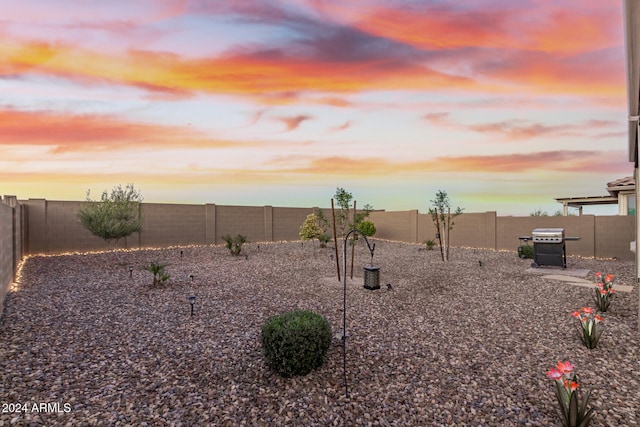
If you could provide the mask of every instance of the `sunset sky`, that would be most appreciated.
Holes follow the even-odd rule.
[[[499,215],[527,215],[538,208],[552,213],[561,208],[555,197],[604,195],[607,182],[633,174],[633,164],[628,162],[624,42],[621,1],[604,0],[479,0],[466,2],[437,0],[236,0],[232,1],[116,0],[0,0],[0,195],[16,195],[20,199],[83,200],[88,189],[94,197],[118,184],[134,183],[147,202],[271,206],[328,207],[337,187],[347,188],[361,206],[366,203],[387,211],[415,209],[425,213],[438,190],[447,191],[453,204],[471,212],[497,211]],[[585,213],[616,213],[615,208],[601,211],[585,209]]]

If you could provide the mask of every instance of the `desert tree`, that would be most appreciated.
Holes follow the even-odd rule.
[[[77,216],[83,226],[94,235],[108,242],[114,241],[114,248],[120,239],[142,230],[142,222],[140,212],[140,204],[143,199],[140,192],[135,189],[134,185],[130,183],[123,188],[121,185],[115,186],[109,193],[106,189],[102,194],[100,200],[92,200],[90,196],[90,190],[87,191],[86,201],[78,211]]]
[[[437,231],[437,235],[440,245],[441,254],[443,261],[448,261],[449,257],[449,232],[453,229],[454,223],[453,219],[463,213],[463,209],[458,207],[451,213],[451,206],[449,197],[446,191],[438,190],[435,199],[431,201],[433,207],[429,209],[429,214],[431,215],[433,223]]]

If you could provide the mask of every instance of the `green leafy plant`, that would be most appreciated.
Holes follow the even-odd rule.
[[[373,210],[373,205],[365,204],[361,212],[357,212],[353,216],[350,209],[354,208],[355,201],[352,205],[353,198],[353,194],[342,188],[337,188],[334,197],[335,200],[339,209],[335,212],[336,228],[342,238],[350,231],[354,229],[358,229],[359,224],[369,217],[370,214]]]
[[[102,194],[100,201],[95,201],[90,198],[90,191],[87,191],[86,201],[78,211],[77,216],[83,226],[94,235],[108,241],[115,241],[115,247],[120,238],[127,237],[133,233],[142,231],[142,223],[140,215],[140,204],[142,200],[141,194],[135,189],[133,184],[127,184],[124,189],[119,185],[113,188],[109,194],[106,190]]]
[[[436,243],[434,240],[428,239],[423,242],[425,245],[427,250],[433,250],[436,245]]]
[[[269,366],[281,375],[285,377],[300,375],[305,375],[322,365],[331,342],[332,336],[330,325],[326,319],[320,315],[307,310],[298,310],[271,317],[262,327],[261,343],[265,357]]]
[[[359,232],[368,237],[369,237],[373,236],[376,232],[377,231],[375,226],[374,223],[368,220],[364,220],[358,224],[357,228]]]
[[[592,349],[596,347],[602,334],[604,327],[603,323],[604,319],[598,315],[596,315],[593,308],[589,307],[582,307],[581,311],[576,311],[572,312],[572,316],[578,319],[580,325],[578,328],[581,340],[587,348]]]
[[[602,274],[601,272],[597,272],[594,276],[596,284],[596,287],[594,295],[594,301],[598,310],[602,312],[607,312],[609,308],[612,299],[616,291],[613,288],[614,276],[611,274]]]
[[[546,373],[548,377],[554,381],[556,386],[555,394],[559,404],[563,427],[587,427],[593,418],[594,413],[592,408],[587,410],[591,392],[589,391],[583,396],[580,395],[577,377],[574,371],[574,367],[569,361],[560,362]]]
[[[534,257],[533,247],[529,245],[522,245],[518,247],[518,256],[522,259],[533,259]]]
[[[247,237],[240,234],[236,235],[238,236],[232,237],[228,234],[221,237],[225,242],[227,247],[232,255],[236,256],[240,255],[242,249],[242,245],[247,242]]]
[[[166,267],[170,264],[165,264],[153,261],[150,264],[143,266],[143,269],[152,273],[153,275],[153,286],[163,285],[170,277],[170,274],[165,271]]]

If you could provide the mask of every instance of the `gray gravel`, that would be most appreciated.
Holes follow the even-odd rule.
[[[173,248],[112,253],[29,257],[24,264],[18,285],[7,296],[0,326],[0,403],[5,411],[21,403],[26,411],[0,414],[0,426],[18,425],[77,426],[93,425],[138,426],[251,425],[348,426],[555,426],[559,421],[552,383],[544,373],[559,360],[570,360],[576,367],[582,387],[593,391],[594,426],[638,426],[640,402],[638,293],[619,293],[605,317],[607,327],[598,348],[589,351],[580,343],[570,312],[591,303],[591,290],[525,272],[531,261],[518,259],[515,253],[452,247],[450,263],[442,263],[439,251],[425,251],[422,246],[376,240],[375,264],[381,267],[382,290],[370,291],[363,288],[362,268],[371,258],[363,244],[356,249],[354,282],[348,285],[347,332],[347,375],[350,397],[345,396],[341,340],[336,338],[324,366],[304,377],[284,379],[269,370],[260,351],[260,328],[268,317],[298,308],[314,310],[327,318],[338,337],[342,334],[343,288],[336,275],[333,250],[308,242],[246,244],[244,256],[232,257],[223,246]],[[569,267],[613,273],[618,284],[634,285],[633,262],[569,257]],[[160,288],[151,287],[151,274],[140,267],[153,261],[169,262],[170,282]],[[195,315],[191,316],[187,295],[196,294]],[[51,404],[41,412],[34,411],[34,404]],[[130,279],[128,265],[136,266]]]

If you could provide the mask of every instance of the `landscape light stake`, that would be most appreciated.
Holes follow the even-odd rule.
[[[358,229],[350,230],[344,238],[344,270],[345,272],[343,280],[343,332],[342,336],[343,356],[343,372],[346,398],[349,398],[349,394],[347,377],[346,358],[346,341],[347,337],[346,324],[346,315],[347,277],[346,273],[347,265],[347,244],[349,236],[353,233],[355,239],[358,235]],[[375,242],[372,248],[366,236],[361,233],[371,254],[371,264],[373,261],[373,256],[375,248]]]
[[[195,315],[194,314],[194,306],[196,298],[196,296],[195,295],[191,295],[188,297],[188,301],[191,307],[191,316]]]
[[[133,266],[129,266],[130,279],[131,277],[132,279],[132,275],[134,267]]]
[[[183,250],[180,250],[180,257],[182,261],[183,255]]]

